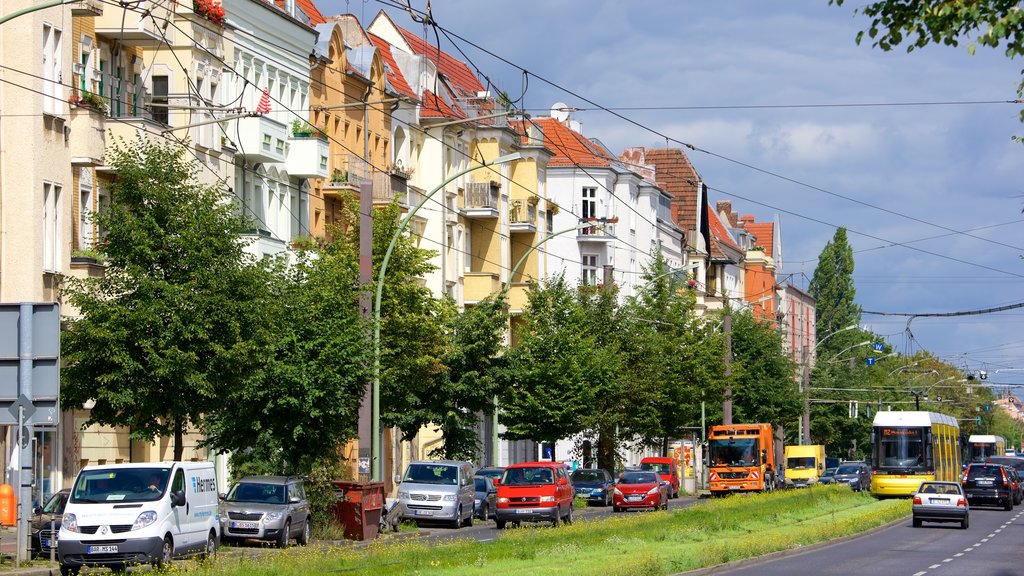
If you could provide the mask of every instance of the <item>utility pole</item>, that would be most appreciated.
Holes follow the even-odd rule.
[[[725,363],[724,376],[727,381],[724,395],[723,406],[723,424],[728,425],[732,424],[732,393],[731,384],[729,381],[732,375],[731,365],[733,360],[732,349],[732,315],[727,313],[723,319],[724,347],[725,347],[724,362]]]
[[[805,346],[802,353],[803,358],[802,360],[803,366],[801,380],[801,388],[803,404],[803,414],[802,412],[799,434],[799,444],[810,444],[809,381],[809,356],[807,347]]]

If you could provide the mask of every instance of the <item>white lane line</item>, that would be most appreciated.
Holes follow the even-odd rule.
[[[964,553],[960,552],[962,553],[958,553],[954,554],[954,557],[960,557],[964,555]]]
[[[953,558],[947,558],[942,561],[943,563],[947,563],[953,561]]]
[[[988,538],[993,538],[995,535],[995,533],[990,533],[988,536]]]
[[[999,534],[1002,530],[1002,528],[998,529],[997,529],[993,532],[995,533]]]
[[[922,571],[918,572],[911,576],[922,576],[928,573],[926,572],[928,571]]]
[[[930,566],[929,565],[929,569],[935,569],[941,566],[941,564],[934,564]]]
[[[969,552],[973,550],[973,547],[972,547],[965,549],[964,552]]]
[[[481,539],[477,541],[479,542],[489,542],[494,540],[494,538],[489,538],[487,539]]]
[[[981,539],[981,542],[988,542],[989,540],[989,538],[985,538]],[[994,536],[993,534],[992,536]]]

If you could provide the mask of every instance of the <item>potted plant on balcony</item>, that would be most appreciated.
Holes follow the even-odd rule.
[[[538,204],[540,199],[539,196],[535,195],[530,195],[527,199],[527,203],[531,206],[532,206],[536,207]]]
[[[302,250],[314,250],[322,247],[322,241],[315,237],[307,235],[296,236],[291,242],[289,246],[293,249]]]
[[[297,138],[317,136],[318,137],[326,137],[326,133],[321,129],[314,126],[306,121],[295,119],[291,125],[291,133],[293,137]]]
[[[101,253],[94,249],[78,249],[71,252],[71,262],[74,263],[99,264],[105,264],[105,257]]]
[[[209,20],[218,26],[223,26],[226,12],[223,6],[219,1],[211,0],[193,0],[193,11]]]
[[[335,169],[332,173],[330,179],[330,184],[336,184],[347,183],[349,180],[349,175],[347,171],[339,170]]]
[[[73,107],[79,107],[88,108],[106,114],[107,112],[107,102],[105,97],[86,91],[80,93],[76,93],[69,96],[68,103]]]

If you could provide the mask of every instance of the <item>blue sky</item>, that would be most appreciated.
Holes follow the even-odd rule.
[[[711,201],[730,199],[737,210],[768,222],[778,214],[782,228],[783,273],[806,288],[818,255],[838,225],[847,227],[856,258],[857,301],[867,311],[920,313],[976,310],[1024,301],[1024,147],[1010,140],[1024,131],[1017,118],[1021,105],[966,103],[1014,100],[1024,61],[1007,60],[1000,51],[982,48],[972,57],[965,47],[930,46],[908,54],[902,49],[888,53],[855,42],[856,33],[869,22],[852,14],[859,1],[836,7],[823,0],[732,0],[728,2],[572,0],[433,0],[433,15],[439,25],[533,73],[520,105],[540,116],[556,101],[587,110],[574,113],[587,136],[598,138],[616,152],[628,146],[666,146],[666,140],[649,129],[700,148],[687,153],[711,190]],[[1024,368],[1023,311],[942,319],[919,318],[912,323],[913,340],[905,335],[906,319],[864,315],[863,323],[905,354],[922,348],[970,370],[988,370],[991,382],[1024,382],[1024,372],[995,374],[995,369]],[[473,64],[516,100],[524,88],[522,72],[454,38]],[[333,0],[316,2],[325,14],[351,12],[367,23],[392,1]],[[619,110],[633,123],[594,107],[553,84],[606,107],[687,107],[691,109]],[[419,33],[424,29],[401,10],[387,8],[399,24]],[[459,51],[442,36],[442,47],[456,55]],[[412,0],[414,8],[423,9],[426,0]],[[808,106],[877,103],[873,106]],[[946,105],[894,105],[942,102]]]

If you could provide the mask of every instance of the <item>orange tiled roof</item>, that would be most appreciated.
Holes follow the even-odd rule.
[[[764,247],[766,256],[773,257],[774,223],[763,223],[747,222],[745,227],[755,238],[755,244]]]
[[[396,63],[389,43],[383,39],[373,34],[367,33],[371,41],[378,49],[387,67],[387,77],[393,88],[403,95],[411,98],[416,99],[416,95],[402,74]]]
[[[326,21],[321,12],[317,9],[312,0],[295,0],[295,5],[303,11],[309,18],[313,26],[326,23]],[[286,0],[274,0],[274,4],[279,8],[283,10],[286,8]]]
[[[672,196],[671,205],[673,219],[684,231],[689,232],[696,228],[700,197],[697,184],[700,178],[687,156],[681,149],[670,148],[668,149],[645,149],[645,164],[654,166],[656,179],[660,187]]]
[[[457,106],[453,107],[429,90],[424,90],[421,100],[420,116],[424,118],[467,118],[466,114]]]
[[[541,127],[544,137],[544,146],[556,154],[549,160],[548,167],[571,166],[577,165],[585,167],[606,167],[611,165],[611,161],[600,148],[582,135],[566,126],[561,122],[552,118],[541,118],[534,121]]]
[[[743,251],[733,239],[714,210],[710,206],[706,208],[710,231],[713,241],[711,244],[711,253],[713,257],[720,258],[724,258],[725,254],[718,245],[720,243],[742,253]]]
[[[480,81],[467,64],[428,43],[411,32],[399,26],[395,25],[398,30],[415,53],[425,56],[437,64],[439,72],[443,74],[454,88],[459,91],[458,97],[476,97],[478,93],[486,91]]]

